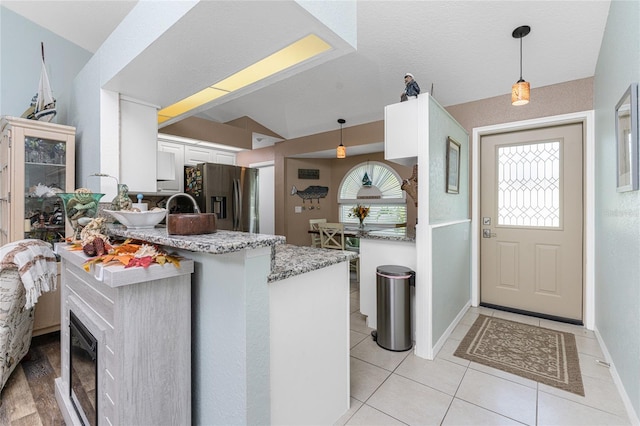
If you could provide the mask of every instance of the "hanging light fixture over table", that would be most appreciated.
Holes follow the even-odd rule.
[[[340,144],[337,148],[336,150],[336,154],[337,158],[341,159],[346,158],[346,148],[343,144],[342,139],[342,126],[346,121],[341,118],[336,121],[340,124]]]
[[[530,84],[522,78],[522,38],[529,34],[531,27],[525,25],[517,28],[511,33],[514,38],[520,39],[520,78],[512,87],[512,105],[517,106],[529,103],[530,97]]]

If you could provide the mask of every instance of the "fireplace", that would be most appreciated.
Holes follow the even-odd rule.
[[[55,380],[55,395],[66,424],[70,426],[86,426],[180,424],[191,424],[191,277],[194,261],[185,259],[180,260],[180,266],[154,264],[146,268],[126,268],[120,265],[94,265],[88,273],[83,266],[87,258],[82,251],[68,250],[68,245],[60,243],[57,247],[62,259],[61,296],[62,303],[61,350],[61,376]]]
[[[98,343],[96,339],[71,310],[69,316],[69,364],[70,380],[69,395],[71,402],[83,425],[88,426],[97,426],[97,418],[98,361]]]

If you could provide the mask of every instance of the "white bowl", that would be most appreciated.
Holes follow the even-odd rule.
[[[157,209],[146,211],[127,211],[123,210],[117,211],[109,210],[105,209],[104,211],[108,213],[129,229],[152,229],[157,224],[165,218],[167,210],[163,208],[161,209]]]

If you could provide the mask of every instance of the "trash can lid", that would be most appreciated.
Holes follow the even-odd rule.
[[[386,275],[395,276],[405,276],[409,274],[415,274],[415,272],[409,268],[404,266],[394,265],[383,265],[377,267],[377,273]]]

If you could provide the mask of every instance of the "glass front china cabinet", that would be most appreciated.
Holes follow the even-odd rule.
[[[66,236],[71,236],[73,231],[65,219],[62,201],[56,194],[74,191],[75,157],[75,127],[7,116],[0,119],[2,135],[0,146],[0,246],[10,242],[28,238],[39,239],[52,243],[63,241]],[[59,329],[60,319],[59,290],[43,294],[36,305],[34,328],[34,336]]]

